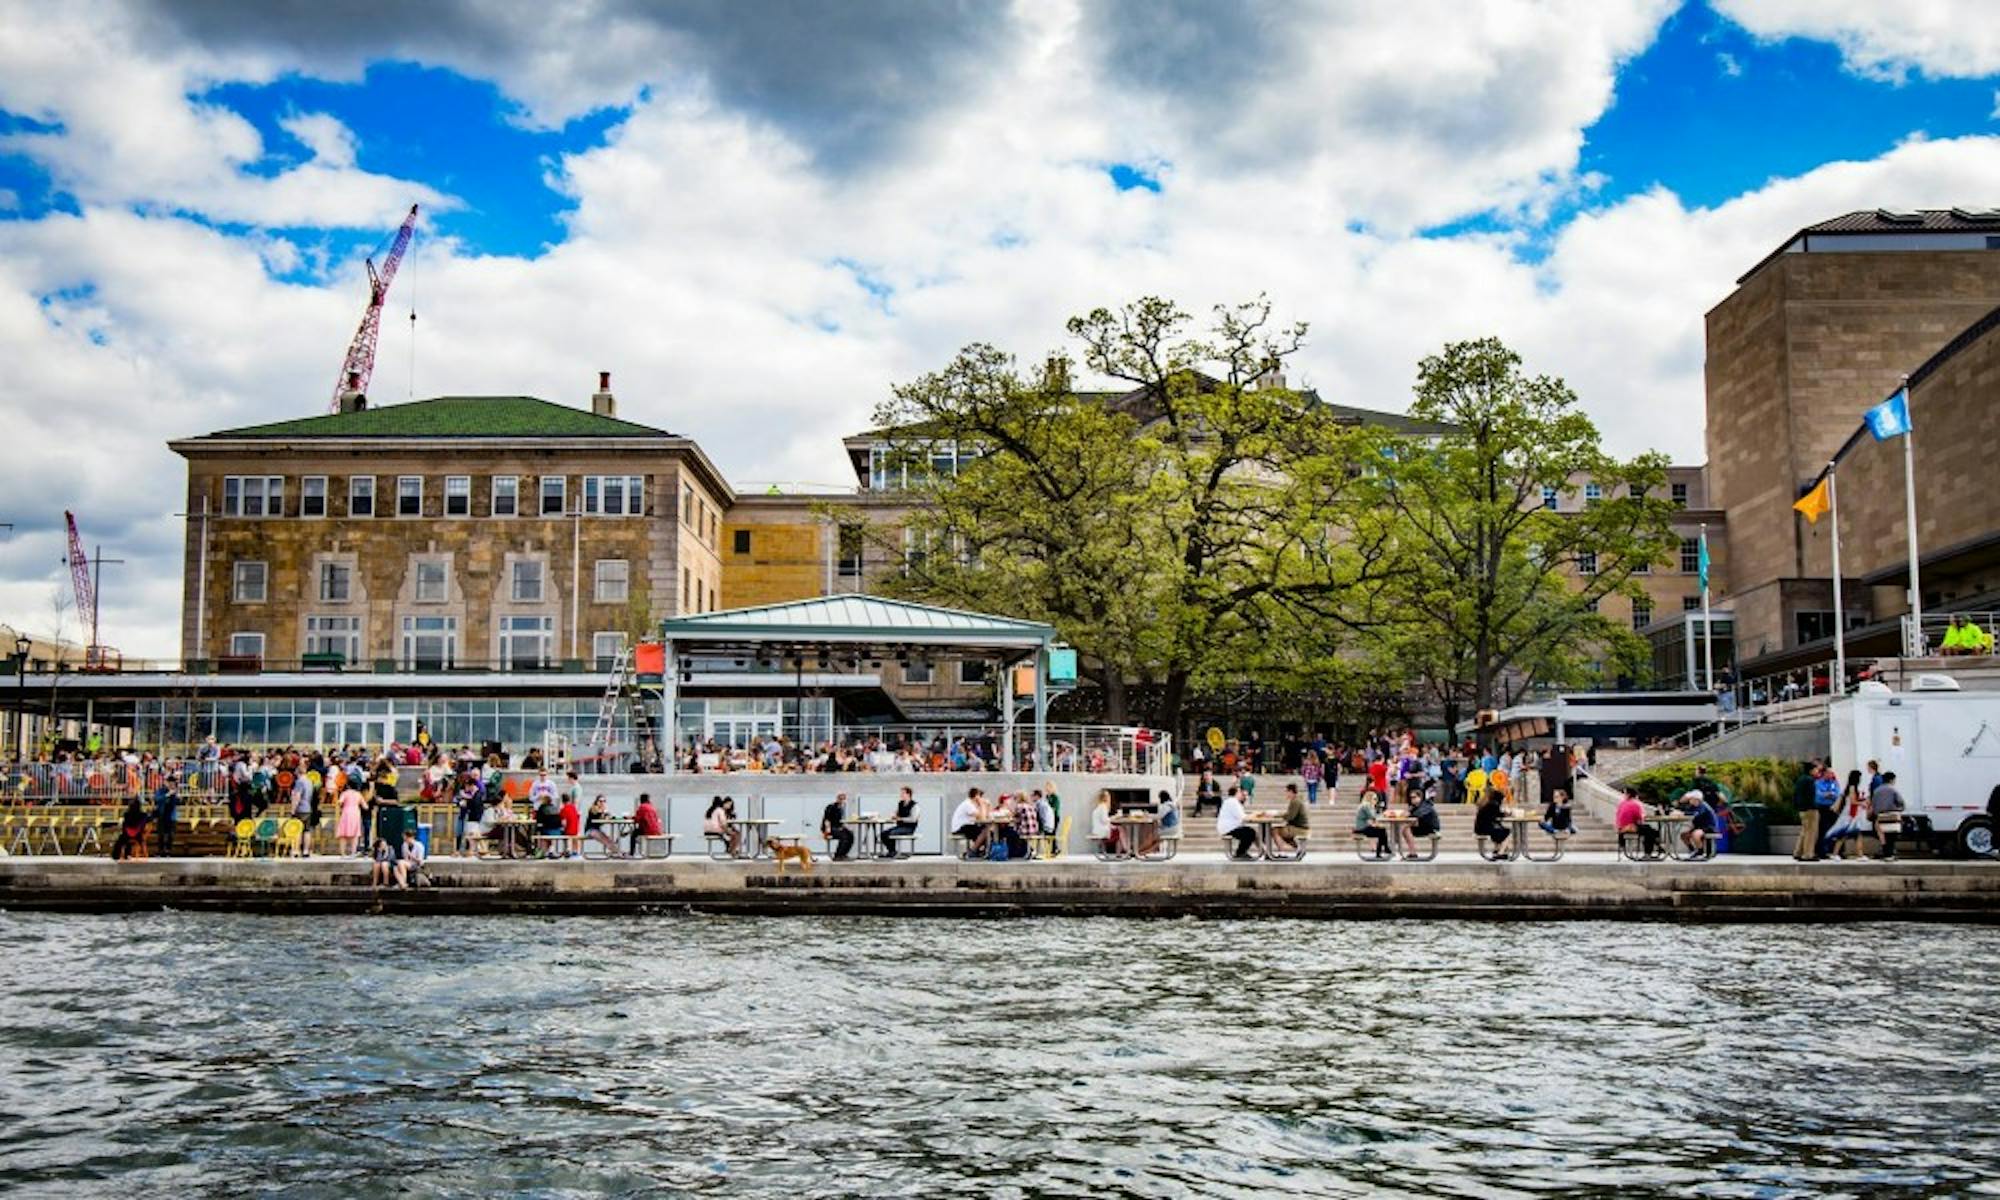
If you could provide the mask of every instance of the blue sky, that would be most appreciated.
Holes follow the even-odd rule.
[[[354,20],[348,6],[269,5],[248,0],[80,0],[76,5],[0,8],[0,352],[12,366],[0,412],[21,445],[0,491],[0,621],[43,626],[66,507],[130,566],[105,618],[127,652],[172,652],[184,523],[173,437],[322,411],[366,294],[359,263],[419,201],[427,222],[390,300],[372,392],[379,403],[436,394],[531,394],[578,404],[610,369],[623,415],[694,437],[733,482],[851,483],[841,442],[890,390],[983,340],[1035,361],[1064,345],[1066,316],[1154,293],[1196,312],[1262,295],[1313,330],[1290,373],[1338,402],[1393,411],[1407,406],[1415,362],[1450,339],[1495,335],[1575,387],[1615,453],[1657,449],[1690,464],[1705,456],[1702,318],[1744,270],[1802,225],[1859,208],[2000,204],[2000,31],[1985,0],[1890,6],[1867,0],[1494,0],[1469,20],[1463,0],[1364,5],[1262,0],[1247,8],[1184,0],[875,0],[865,5],[574,0],[562,6],[440,5],[400,8],[394,21]]]

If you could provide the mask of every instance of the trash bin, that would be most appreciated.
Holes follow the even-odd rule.
[[[388,843],[392,847],[400,847],[408,818],[407,810],[398,804],[381,804],[376,807],[373,836]]]
[[[1741,823],[1743,829],[1731,837],[1727,851],[1738,854],[1770,854],[1769,812],[1766,805],[1756,802],[1740,802],[1732,806],[1735,814]]]
[[[431,846],[431,830],[427,825],[419,824],[416,828],[417,840],[423,849],[425,858],[429,859]]]

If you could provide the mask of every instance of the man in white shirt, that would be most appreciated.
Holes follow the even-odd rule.
[[[426,855],[423,843],[418,838],[414,830],[406,830],[400,857],[395,861],[394,871],[397,887],[406,889],[413,881],[423,883],[422,870]]]
[[[1237,788],[1230,787],[1223,798],[1217,820],[1217,833],[1234,844],[1229,851],[1231,859],[1246,860],[1252,857],[1250,851],[1256,840],[1256,828],[1247,822],[1246,813]]]
[[[954,809],[950,824],[952,830],[956,836],[966,839],[969,845],[968,856],[977,857],[985,854],[991,828],[982,822],[985,815],[981,788],[969,788],[967,798]]]

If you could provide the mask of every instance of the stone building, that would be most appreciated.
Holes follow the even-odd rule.
[[[1927,607],[1962,601],[1990,586],[1975,545],[2000,528],[2000,512],[1973,461],[1991,444],[1994,394],[1980,364],[1991,362],[1990,333],[1970,334],[2000,302],[2000,210],[1854,212],[1801,230],[1740,278],[1735,291],[1707,314],[1707,442],[1713,502],[1727,517],[1731,562],[1726,578],[1746,672],[1785,666],[1792,658],[1831,658],[1830,524],[1809,524],[1790,510],[1802,491],[1857,430],[1864,413],[1965,334],[1949,369],[1938,363],[1912,389]],[[1898,558],[1903,499],[1898,444],[1861,449],[1840,478],[1845,608],[1857,629],[1890,621],[1907,608]]]

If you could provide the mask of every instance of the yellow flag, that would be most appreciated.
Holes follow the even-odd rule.
[[[1802,514],[1812,523],[1816,523],[1819,518],[1829,511],[1829,479],[1823,477],[1815,487],[1793,505],[1794,509]]]

